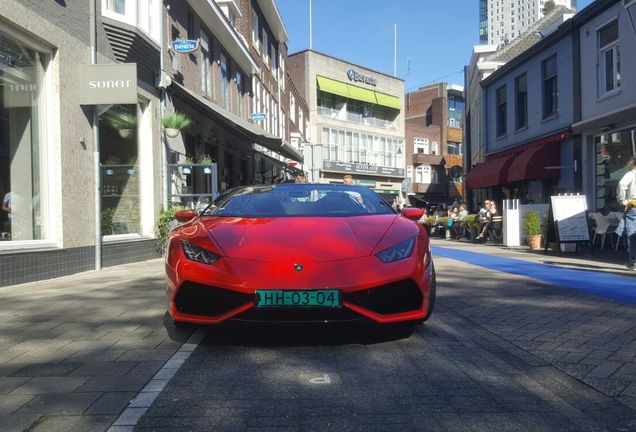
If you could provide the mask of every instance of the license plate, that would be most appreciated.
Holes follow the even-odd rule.
[[[341,307],[340,290],[256,290],[256,302],[258,307]]]

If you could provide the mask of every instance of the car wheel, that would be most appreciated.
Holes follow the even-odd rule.
[[[436,275],[434,266],[431,262],[432,270],[432,278],[430,290],[430,296],[429,300],[428,309],[425,316],[421,321],[423,323],[429,319],[433,311],[435,303],[436,297]]]

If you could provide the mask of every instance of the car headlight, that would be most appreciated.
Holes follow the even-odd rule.
[[[221,258],[221,256],[206,250],[196,245],[190,243],[184,240],[181,240],[181,244],[185,255],[190,260],[206,264],[212,264]]]
[[[379,259],[385,263],[389,263],[403,259],[408,258],[412,253],[415,242],[415,236],[399,243],[376,254]]]

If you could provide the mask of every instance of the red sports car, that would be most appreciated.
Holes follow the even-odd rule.
[[[427,231],[415,221],[423,215],[420,209],[406,208],[399,214],[379,195],[365,187],[324,184],[280,184],[276,185],[238,187],[221,196],[200,214],[190,210],[177,212],[176,219],[184,223],[170,234],[166,255],[167,293],[170,314],[176,323],[218,324],[227,320],[324,322],[369,319],[378,323],[421,322],[429,319],[435,302],[435,275]]]

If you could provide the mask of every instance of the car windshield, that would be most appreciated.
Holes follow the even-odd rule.
[[[236,189],[220,197],[205,210],[202,215],[245,217],[325,216],[338,217],[389,214],[396,214],[395,210],[378,194],[365,187],[322,184],[282,184],[280,185],[245,187]]]

